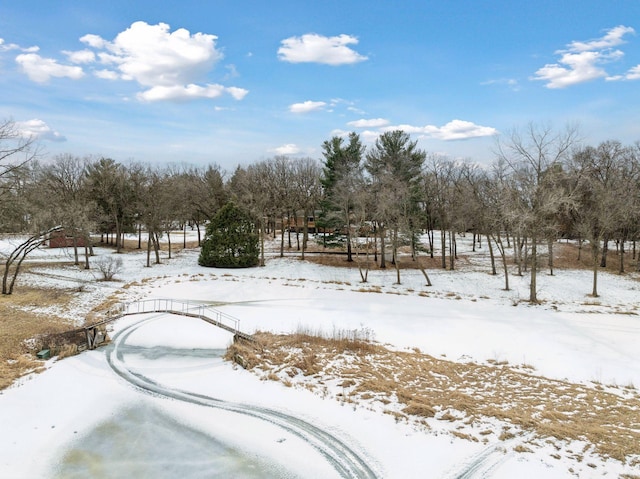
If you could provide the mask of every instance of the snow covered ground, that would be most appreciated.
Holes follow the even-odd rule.
[[[455,437],[445,422],[435,420],[428,430],[369,409],[323,397],[308,390],[264,380],[219,358],[222,350],[232,341],[230,335],[197,319],[157,314],[124,317],[113,325],[111,345],[60,361],[50,360],[46,372],[24,378],[0,394],[0,423],[5,433],[0,441],[0,477],[247,477],[510,478],[619,477],[623,474],[638,474],[632,467],[594,455],[584,444],[566,444],[560,453],[551,442],[518,453],[527,437],[499,440],[497,434],[479,443]],[[210,304],[239,320],[242,331],[294,332],[299,329],[326,331],[367,328],[378,342],[397,348],[418,348],[424,353],[461,362],[505,362],[533,367],[534,374],[590,385],[599,384],[618,394],[637,396],[640,383],[640,302],[638,276],[634,273],[622,276],[600,273],[600,299],[589,298],[591,272],[558,270],[554,276],[539,274],[539,296],[544,304],[532,307],[522,301],[528,297],[528,278],[511,277],[512,291],[503,291],[503,277],[490,275],[479,254],[459,271],[430,270],[433,287],[426,288],[420,271],[402,271],[402,285],[395,285],[395,271],[370,271],[368,284],[360,284],[357,270],[314,265],[295,258],[269,258],[265,267],[242,270],[207,269],[197,266],[197,251],[186,250],[147,269],[143,252],[123,254],[124,266],[115,283],[95,282],[94,273],[67,266],[41,268],[24,275],[21,280],[33,284],[68,286],[83,284],[74,312],[79,322],[92,307],[115,293],[124,302],[152,298],[170,298]],[[32,260],[54,262],[68,260],[69,251],[44,249],[36,251]],[[98,255],[110,255],[112,250],[97,248]]]

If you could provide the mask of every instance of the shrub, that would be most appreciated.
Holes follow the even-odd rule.
[[[112,256],[105,256],[95,261],[95,265],[99,272],[101,273],[103,281],[112,281],[116,275],[122,271],[123,265],[122,259],[118,257],[116,259]]]
[[[202,245],[198,263],[203,266],[212,267],[224,267],[231,268],[256,266],[259,261],[259,236],[255,229],[255,224],[249,214],[231,202],[224,206],[207,226],[205,238]]]

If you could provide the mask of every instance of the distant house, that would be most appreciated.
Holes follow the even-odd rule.
[[[74,246],[74,239],[73,235],[69,235],[63,230],[52,232],[49,238],[49,248],[65,248]],[[85,247],[85,242],[84,237],[76,237],[76,243],[78,247]]]

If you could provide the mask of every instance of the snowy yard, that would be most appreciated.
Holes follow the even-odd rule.
[[[111,345],[60,361],[50,360],[46,372],[25,377],[0,393],[0,423],[6,432],[0,444],[0,477],[227,477],[266,477],[489,478],[640,477],[640,451],[623,462],[601,457],[588,442],[533,437],[492,416],[474,422],[462,413],[454,421],[435,416],[422,421],[399,419],[391,413],[395,404],[340,400],[344,387],[328,378],[291,377],[290,384],[266,379],[268,372],[257,374],[220,359],[232,336],[200,320],[164,314],[129,315],[113,324]],[[511,276],[512,291],[503,291],[503,277],[490,275],[480,252],[458,271],[429,270],[433,286],[425,288],[423,275],[417,270],[402,271],[402,285],[395,285],[395,271],[370,271],[368,284],[360,284],[357,269],[322,266],[293,258],[268,257],[266,267],[241,270],[208,269],[197,266],[197,250],[185,250],[147,269],[143,252],[127,252],[117,283],[96,283],[94,273],[54,262],[68,260],[68,250],[38,250],[33,259],[52,263],[24,274],[21,281],[33,285],[64,287],[83,285],[70,309],[79,323],[91,309],[110,297],[125,302],[151,298],[171,298],[207,304],[240,320],[241,330],[274,332],[365,330],[380,344],[396,351],[419,351],[439,360],[516,370],[540,381],[555,380],[579,386],[582,395],[594,391],[610,393],[635,406],[640,402],[640,334],[638,274],[600,274],[600,298],[589,298],[591,272],[557,270],[553,277],[542,271],[538,279],[540,306],[527,305],[528,278]],[[628,423],[629,433],[640,434],[638,423]],[[111,249],[96,248],[99,255],[111,255]]]

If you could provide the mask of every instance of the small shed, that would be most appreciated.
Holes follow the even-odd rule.
[[[51,233],[49,239],[49,248],[65,248],[74,246],[74,235],[68,235],[64,230],[60,230]],[[78,236],[76,238],[76,243],[78,247],[85,247],[85,241],[84,237]]]

